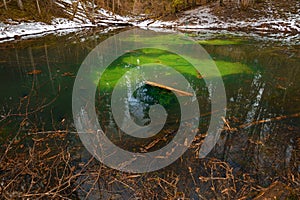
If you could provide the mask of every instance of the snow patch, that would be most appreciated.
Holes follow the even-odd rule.
[[[225,21],[212,14],[211,9],[205,6],[184,12],[178,20],[172,21],[165,21],[149,19],[147,15],[133,16],[124,16],[118,15],[90,3],[83,5],[81,2],[69,0],[56,1],[56,4],[64,9],[66,13],[72,17],[72,20],[61,18],[57,18],[52,20],[51,24],[47,24],[40,22],[16,22],[9,19],[7,24],[0,22],[0,42],[8,41],[20,38],[37,37],[52,33],[57,34],[64,34],[81,30],[81,29],[99,26],[106,27],[114,27],[118,28],[126,26],[133,26],[141,28],[162,31],[171,31],[178,30],[183,31],[216,30],[219,32],[225,30],[233,32],[246,31],[248,35],[264,35],[261,37],[269,37],[273,39],[288,41],[300,41],[300,8],[298,13],[286,13],[285,17],[278,18],[274,18],[274,12],[276,15],[276,10],[270,9],[268,16],[264,18],[256,19],[250,19],[237,21],[229,20]],[[89,8],[93,10],[93,12],[89,12]],[[77,8],[73,7],[77,4]]]
[[[8,40],[17,39],[21,37],[25,39],[26,38],[34,36],[38,37],[46,35],[50,33],[54,33],[56,32],[60,33],[65,32],[72,32],[77,31],[83,28],[92,27],[96,25],[88,24],[83,24],[74,22],[67,19],[61,18],[57,18],[53,20],[52,20],[51,24],[47,24],[42,22],[24,22],[12,24],[8,24],[0,23],[0,42],[3,42]]]
[[[292,32],[296,34],[300,34],[300,8],[298,13],[294,14],[288,13],[286,17],[276,18],[272,15],[269,17],[257,19],[247,19],[246,21],[242,20],[239,21],[237,20],[234,21],[232,20],[225,21],[212,14],[209,7],[201,7],[196,9],[184,12],[180,19],[176,21],[177,23],[177,28],[182,29],[219,29],[242,30],[259,31],[278,32]]]

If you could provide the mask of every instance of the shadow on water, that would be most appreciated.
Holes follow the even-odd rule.
[[[198,154],[210,121],[210,102],[207,88],[201,76],[182,60],[167,52],[148,50],[130,52],[113,63],[106,71],[99,84],[101,86],[96,95],[96,106],[100,123],[108,133],[108,137],[116,144],[125,149],[136,152],[150,152],[165,146],[173,137],[179,126],[180,113],[175,95],[167,90],[146,85],[142,85],[127,102],[130,114],[139,125],[149,124],[149,106],[159,103],[163,104],[169,115],[164,129],[154,137],[145,139],[138,139],[127,136],[117,126],[111,113],[110,94],[117,80],[127,71],[138,66],[137,57],[142,62],[149,61],[176,67],[190,83],[197,94],[201,115],[199,131],[192,145],[186,153],[173,164],[161,170],[145,174],[132,174],[119,172],[102,165],[87,152],[81,143],[73,124],[71,101],[72,89],[77,72],[83,60],[97,44],[116,32],[102,34],[96,31],[72,34],[59,37],[49,35],[43,38],[34,39],[0,44],[1,52],[0,58],[1,80],[0,88],[2,95],[1,101],[0,135],[0,194],[6,198],[39,198],[102,199],[172,199],[176,198],[197,199],[230,199],[245,198],[251,199],[259,195],[263,188],[278,182],[286,188],[279,196],[294,198],[299,194],[300,170],[299,156],[300,152],[300,122],[298,113],[300,113],[300,54],[298,46],[283,46],[270,42],[258,42],[252,39],[241,37],[232,41],[231,37],[222,36],[222,39],[207,40],[200,42],[215,61],[222,75],[227,95],[227,115],[223,132],[215,148],[205,159],[199,159]]]

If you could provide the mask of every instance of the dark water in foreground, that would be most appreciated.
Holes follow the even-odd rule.
[[[88,31],[59,37],[51,35],[41,38],[5,43],[0,44],[0,89],[1,95],[0,106],[0,173],[1,195],[12,198],[53,198],[128,199],[230,199],[244,197],[251,198],[256,196],[261,187],[266,187],[275,181],[280,181],[294,189],[299,188],[300,176],[300,115],[300,53],[299,46],[290,46],[268,41],[257,41],[253,38],[224,35],[213,35],[212,39],[203,41],[204,35],[193,35],[203,46],[215,61],[221,73],[227,96],[227,113],[225,127],[215,148],[205,159],[199,159],[197,154],[201,146],[209,121],[210,112],[208,90],[200,75],[177,60],[172,64],[173,55],[161,51],[132,52],[114,63],[107,71],[104,79],[100,81],[100,91],[96,96],[100,123],[107,132],[109,138],[124,149],[136,152],[145,152],[157,150],[169,142],[178,128],[178,103],[170,91],[149,86],[144,86],[138,90],[129,103],[130,113],[136,122],[141,125],[149,124],[149,106],[158,103],[164,105],[170,116],[163,130],[156,136],[148,140],[136,140],[127,137],[116,125],[111,113],[110,94],[113,85],[128,68],[135,68],[145,60],[172,65],[180,64],[182,72],[189,81],[196,92],[202,116],[198,134],[189,150],[173,164],[164,169],[147,174],[134,174],[122,173],[103,166],[88,153],[82,145],[75,129],[72,116],[72,90],[76,74],[83,60],[97,44],[115,33],[105,33]]]

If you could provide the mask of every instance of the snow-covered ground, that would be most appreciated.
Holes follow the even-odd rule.
[[[73,8],[72,1],[68,0],[63,0],[59,1],[56,1],[57,5],[63,8],[68,15],[73,16],[73,20],[62,18],[56,18],[51,21],[51,24],[47,24],[42,22],[18,22],[11,20],[7,20],[7,23],[0,22],[0,43],[21,38],[23,39],[35,37],[40,37],[49,34],[59,34],[59,35],[82,30],[83,29],[101,26],[113,29],[118,27],[122,27],[130,25],[134,25],[137,21],[140,21],[141,17],[129,17],[117,15],[114,14],[101,8],[100,9],[96,9],[92,19],[87,11],[86,6],[93,6],[91,5],[83,5],[79,2],[76,9],[76,12],[73,13]]]
[[[212,14],[210,7],[200,7],[196,9],[184,12],[176,21],[162,21],[150,19],[145,16],[121,16],[89,4],[83,5],[79,2],[75,13],[71,0],[61,0],[56,3],[61,7],[71,16],[73,16],[72,20],[60,18],[53,19],[50,25],[40,22],[15,22],[11,20],[7,24],[0,22],[0,42],[22,38],[25,39],[31,37],[39,37],[48,34],[61,34],[78,31],[87,28],[100,26],[109,27],[116,27],[132,26],[157,30],[163,28],[169,28],[186,31],[224,30],[235,31],[244,31],[270,38],[287,41],[300,41],[300,11],[296,14],[290,14],[283,18],[271,18],[269,17],[257,19],[237,20],[229,20],[225,21]],[[88,7],[94,10],[92,15],[88,11]]]
[[[187,31],[201,31],[210,30],[219,31],[223,30],[226,31],[243,33],[247,35],[256,37],[259,39],[267,39],[289,43],[300,44],[300,8],[296,14],[287,13],[285,16],[274,18],[274,15],[267,16],[263,18],[255,19],[257,18],[250,18],[246,20],[228,19],[225,21],[214,15],[212,13],[209,7],[199,7],[199,8],[192,10],[184,12],[178,20],[176,20],[176,28],[180,30]]]
[[[243,29],[253,31],[277,32],[296,33],[300,34],[300,11],[296,14],[289,14],[283,18],[265,17],[267,18],[256,19],[238,20],[234,19],[230,20],[230,19],[225,21],[220,19],[216,16],[212,14],[209,7],[201,7],[196,9],[184,12],[180,19],[176,21],[177,27],[180,29],[220,29],[241,30]]]
[[[62,18],[57,18],[53,20],[51,24],[47,24],[40,22],[19,22],[21,23],[11,21],[9,24],[5,24],[0,22],[0,42],[8,41],[20,38],[21,37],[24,39],[34,37],[38,37],[49,34],[53,33],[60,34],[77,31],[83,28],[92,27],[96,25],[90,24],[77,23],[73,21],[72,21]]]

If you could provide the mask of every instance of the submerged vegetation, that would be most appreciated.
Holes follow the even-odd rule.
[[[176,162],[164,169],[146,174],[130,174],[111,169],[97,161],[83,146],[73,125],[70,102],[74,78],[80,65],[91,49],[108,37],[110,33],[102,35],[98,32],[85,32],[81,35],[72,33],[61,37],[49,35],[44,38],[39,38],[0,45],[7,50],[1,56],[2,81],[1,88],[5,97],[3,101],[0,122],[0,198],[13,199],[23,198],[36,199],[40,198],[55,199],[211,199],[264,199],[276,196],[279,199],[299,199],[299,159],[300,154],[299,125],[299,59],[297,46],[283,46],[268,42],[263,43],[253,41],[246,37],[215,36],[210,39],[198,41],[209,53],[220,71],[225,85],[228,104],[224,127],[219,142],[211,153],[204,159],[198,159],[198,153],[206,134],[207,127],[210,121],[210,115],[208,90],[201,75],[183,58],[169,51],[150,48],[128,52],[113,62],[106,70],[98,83],[96,75],[90,78],[94,84],[98,84],[100,92],[96,96],[99,119],[113,142],[124,149],[136,152],[150,152],[165,146],[177,134],[179,115],[173,116],[173,112],[179,109],[174,95],[168,90],[147,85],[134,92],[133,97],[141,101],[136,106],[131,108],[133,118],[143,119],[145,123],[149,123],[148,109],[142,117],[137,115],[141,105],[152,105],[158,103],[164,105],[170,117],[162,132],[149,140],[131,140],[116,125],[111,114],[110,94],[118,79],[131,69],[149,63],[156,63],[171,66],[185,76],[197,93],[201,114],[201,122],[198,133],[188,151]],[[144,98],[139,95],[146,89]],[[156,40],[167,41],[163,37]],[[201,34],[194,37],[201,38]]]
[[[198,154],[206,136],[212,112],[220,112],[210,108],[211,101],[209,93],[213,86],[204,83],[204,78],[212,79],[216,77],[204,77],[184,58],[171,51],[154,48],[139,49],[127,52],[110,64],[99,79],[99,74],[87,74],[91,83],[98,86],[95,97],[97,117],[107,136],[115,144],[125,150],[142,153],[152,152],[165,146],[175,137],[181,118],[178,100],[172,91],[163,85],[157,87],[153,84],[140,85],[124,103],[128,103],[129,114],[139,126],[150,124],[149,109],[151,105],[162,104],[168,114],[167,123],[157,135],[146,139],[136,139],[123,132],[116,124],[112,111],[111,94],[121,77],[129,71],[151,63],[172,67],[186,78],[196,94],[200,110],[200,124],[192,144],[183,156],[166,168],[150,173],[138,174],[121,172],[107,167],[92,156],[83,145],[75,128],[72,113],[72,90],[77,71],[88,53],[104,40],[122,30],[109,31],[100,29],[88,29],[60,36],[48,35],[44,37],[0,43],[0,89],[2,96],[0,103],[0,199],[105,199],[109,200],[128,199],[253,199],[257,200],[272,199],[300,199],[300,78],[300,60],[299,45],[285,45],[270,41],[258,41],[248,36],[234,36],[218,33],[207,36],[207,32],[184,33],[190,36],[208,52],[218,69],[225,86],[227,102],[226,115],[222,119],[224,123],[218,143],[206,158],[200,159]],[[93,23],[93,14],[102,8],[123,15],[138,16],[146,20],[150,18],[161,19],[175,19],[183,11],[204,5],[213,5],[213,11],[226,19],[233,20],[238,16],[252,16],[260,18],[260,7],[270,8],[273,3],[284,6],[284,12],[288,9],[293,13],[297,8],[290,7],[296,0],[285,1],[273,0],[78,0],[71,1],[57,0],[2,0],[0,4],[0,21],[7,23],[15,23],[34,20],[50,23],[54,17],[64,17],[72,20],[84,13]],[[179,44],[183,47],[190,42],[184,38],[169,38],[162,35],[155,38],[127,38],[127,40],[143,43],[155,42],[163,47],[166,44]],[[196,56],[188,59],[195,61],[200,59]],[[205,68],[208,60],[201,60]],[[133,80],[140,77],[128,76]],[[86,91],[83,84],[80,90]],[[127,90],[129,86],[125,86],[121,89]]]
[[[131,69],[138,67],[136,66],[144,65],[148,63],[156,63],[161,65],[170,66],[179,72],[184,75],[192,82],[191,78],[194,79],[202,79],[202,77],[192,65],[188,61],[174,53],[159,49],[143,49],[141,50],[137,50],[133,52],[125,54],[116,60],[107,68],[105,72],[101,77],[100,84],[102,89],[109,85],[113,89],[116,83],[125,73]],[[216,65],[220,72],[221,76],[225,76],[237,74],[252,74],[255,72],[248,65],[238,62],[233,62],[222,60],[215,60]],[[202,61],[204,68],[207,61]]]

